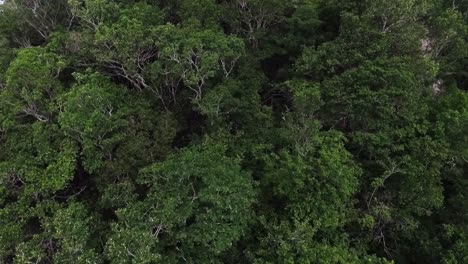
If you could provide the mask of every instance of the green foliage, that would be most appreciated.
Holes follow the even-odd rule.
[[[254,197],[253,184],[249,174],[243,171],[239,164],[239,159],[226,156],[226,147],[222,144],[205,143],[201,146],[195,146],[173,156],[163,163],[154,165],[143,170],[138,182],[146,185],[150,188],[144,200],[137,202],[117,212],[119,223],[113,227],[115,234],[111,236],[107,249],[110,259],[119,259],[123,263],[146,259],[156,260],[160,256],[165,263],[176,263],[185,259],[196,262],[211,263],[215,257],[227,249],[242,236],[250,219],[252,202]],[[172,249],[167,252],[162,252],[163,248]],[[146,239],[153,242],[143,243]],[[142,244],[143,248],[134,246]],[[124,250],[130,248],[135,250]]]
[[[337,263],[468,263],[468,220],[468,154],[467,39],[468,6],[464,1],[432,0],[292,0],[8,0],[0,3],[0,263],[230,263]]]
[[[46,52],[43,48],[30,48],[21,50],[17,55],[14,61],[12,61],[6,73],[6,80],[5,89],[2,90],[2,100],[6,100],[3,107],[6,118],[4,126],[8,126],[8,122],[13,122],[14,117],[19,115],[31,117],[41,122],[47,122],[51,121],[53,115],[57,110],[57,95],[61,93],[63,88],[62,84],[55,80],[67,63],[56,54]],[[5,105],[9,105],[8,109]]]
[[[219,28],[220,26],[219,22],[222,16],[222,7],[213,0],[185,0],[181,1],[180,14],[185,24],[192,25],[197,25],[201,26],[205,28]]]
[[[64,97],[63,110],[59,117],[59,122],[66,135],[76,140],[82,144],[85,161],[85,166],[91,173],[99,168],[99,161],[104,158],[104,155],[111,155],[110,150],[124,138],[123,129],[129,125],[127,119],[131,115],[132,105],[126,103],[132,101],[129,94],[126,94],[123,89],[115,86],[104,78],[98,75],[93,75],[89,77],[81,76],[77,76],[79,84],[71,89]]]

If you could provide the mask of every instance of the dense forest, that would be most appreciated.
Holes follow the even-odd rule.
[[[102,263],[285,264],[418,263],[468,264],[468,0],[51,0],[5,0],[0,6],[0,263],[30,264],[65,263],[87,264]]]

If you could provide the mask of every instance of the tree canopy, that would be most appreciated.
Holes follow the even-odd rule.
[[[153,263],[252,264],[427,263],[460,264],[468,262],[468,3],[461,0],[77,0],[0,0],[0,263],[13,264],[85,263],[108,264]]]

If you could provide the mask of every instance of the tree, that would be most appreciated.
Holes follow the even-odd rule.
[[[177,263],[181,261],[215,263],[217,256],[231,247],[243,234],[248,224],[254,197],[253,183],[248,173],[242,170],[239,164],[239,158],[226,156],[227,149],[223,143],[213,143],[208,138],[208,142],[193,146],[171,157],[167,160],[144,169],[139,178],[138,183],[146,185],[150,187],[143,200],[133,203],[117,212],[118,222],[113,225],[113,232],[106,249],[108,257],[121,263],[128,263],[139,260],[144,261],[158,261],[166,263]],[[149,243],[140,243],[144,241]]]
[[[402,239],[399,235],[404,236],[417,228],[419,216],[432,214],[434,210],[440,207],[443,201],[440,171],[447,157],[447,144],[433,136],[428,118],[431,95],[430,84],[435,78],[436,68],[433,63],[422,56],[421,51],[417,52],[419,38],[399,34],[398,43],[394,38],[391,31],[381,30],[370,23],[366,14],[363,18],[349,15],[344,17],[341,35],[334,41],[325,43],[317,48],[306,49],[299,68],[310,81],[317,82],[324,105],[316,112],[326,128],[338,129],[346,133],[349,140],[347,147],[360,162],[365,170],[363,181],[368,187],[362,189],[363,206],[362,212],[372,217],[374,232],[372,239],[381,244],[384,252],[389,256],[396,254],[396,244],[390,246],[388,241]],[[347,50],[346,55],[340,50]]]

